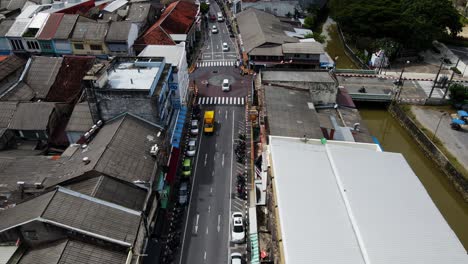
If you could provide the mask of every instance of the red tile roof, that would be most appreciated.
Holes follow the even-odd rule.
[[[39,40],[51,40],[55,34],[57,30],[64,15],[63,13],[52,13],[48,18],[42,30],[37,38]]]
[[[179,1],[170,4],[175,6],[175,7],[164,20],[161,25],[165,31],[169,34],[187,34],[195,20],[198,10],[198,6],[192,3],[184,1]]]
[[[57,75],[56,79],[54,83],[47,94],[46,101],[55,102],[62,102],[73,103],[81,94],[82,88],[81,84],[83,78],[87,72],[92,66],[95,58],[91,56],[73,56],[64,56],[62,65]]]
[[[198,10],[198,5],[184,1],[179,1],[170,4],[165,10],[157,22],[146,31],[134,44],[159,45],[175,45],[175,43],[169,35],[172,34],[187,34],[195,20]]]

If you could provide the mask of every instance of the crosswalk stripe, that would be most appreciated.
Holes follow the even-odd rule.
[[[236,61],[230,60],[222,60],[220,61],[200,61],[196,63],[196,66],[199,67],[210,67],[223,66],[227,67],[228,66],[234,66],[236,63]]]
[[[198,100],[198,104],[205,105],[244,105],[245,101],[245,97],[199,97]]]

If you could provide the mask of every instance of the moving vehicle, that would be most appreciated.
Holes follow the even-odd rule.
[[[223,92],[227,92],[230,91],[230,86],[229,81],[228,79],[224,79],[222,85],[222,90]]]
[[[205,122],[204,129],[204,133],[207,134],[212,134],[214,131],[215,119],[214,121],[215,116],[213,115],[215,115],[214,111],[205,111],[204,118],[204,124]]]
[[[193,157],[195,155],[196,151],[196,139],[190,139],[188,144],[187,147],[186,155],[190,157]]]
[[[219,22],[223,22],[224,20],[224,18],[221,12],[218,12],[217,15],[217,21]]]
[[[198,124],[198,120],[195,119],[191,121],[190,132],[193,135],[198,135],[199,131]]]
[[[185,158],[187,159],[184,159],[182,167],[182,174],[184,177],[188,177],[190,176],[192,167],[191,160],[190,158]]]
[[[231,253],[231,264],[241,264],[242,262],[242,254],[240,253],[234,252],[236,253]]]
[[[209,17],[209,18],[211,22],[215,22],[216,20],[217,19],[215,14],[211,14],[210,12]]]
[[[229,47],[227,43],[225,42],[223,43],[222,44],[222,50],[225,51],[229,51]]]
[[[243,214],[240,212],[234,212],[231,219],[232,221],[232,229],[231,238],[233,243],[243,243],[245,240],[245,233],[243,221]]]
[[[211,32],[214,34],[218,33],[218,30],[215,24],[214,26],[213,24]]]
[[[179,192],[178,201],[180,205],[185,205],[187,203],[188,199],[188,182],[184,181],[185,182],[182,182],[179,188]]]

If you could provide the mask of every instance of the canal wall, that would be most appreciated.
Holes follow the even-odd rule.
[[[397,119],[407,131],[411,135],[416,139],[416,141],[423,151],[429,158],[435,162],[448,178],[455,188],[462,196],[464,200],[468,203],[468,180],[458,171],[441,151],[404,111],[402,110],[400,106],[395,104],[391,104],[388,109],[391,115]]]

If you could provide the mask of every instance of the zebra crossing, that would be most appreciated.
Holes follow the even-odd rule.
[[[229,66],[233,66],[237,63],[236,62],[235,60],[224,61],[224,60],[222,61],[205,61],[197,62],[197,67],[214,67]]]
[[[199,97],[198,100],[198,104],[201,105],[244,105],[244,102],[245,98],[243,97]]]

